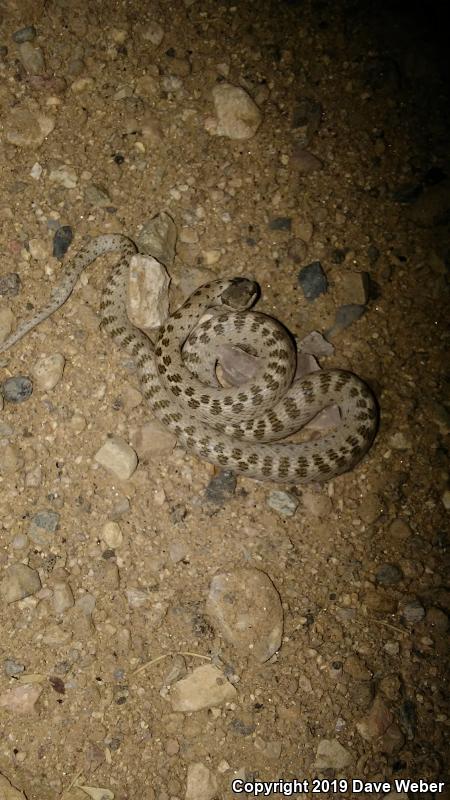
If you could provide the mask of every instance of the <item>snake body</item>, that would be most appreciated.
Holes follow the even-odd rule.
[[[0,353],[5,352],[30,331],[64,304],[70,295],[82,271],[100,255],[113,251],[122,254],[104,289],[101,304],[102,324],[120,348],[128,352],[136,365],[144,394],[154,415],[176,435],[182,447],[215,464],[260,480],[293,483],[327,480],[353,468],[368,450],[375,436],[377,424],[377,407],[373,394],[362,380],[352,373],[336,369],[320,371],[294,382],[295,354],[281,325],[270,318],[247,309],[255,299],[257,284],[244,278],[216,280],[199,288],[165,323],[160,330],[155,344],[128,320],[126,300],[129,260],[138,250],[131,240],[119,233],[95,237],[89,241],[65,267],[63,278],[54,290],[47,305],[20,325],[0,346]],[[195,364],[195,338],[200,337],[206,345],[229,336],[256,353],[263,342],[267,354],[262,369],[246,385],[229,389],[205,385]],[[332,404],[338,404],[342,421],[337,429],[314,441],[295,443],[277,441],[298,430],[324,408]],[[206,309],[218,307],[220,312],[196,328]],[[191,355],[185,359],[182,354],[183,343],[190,337]]]

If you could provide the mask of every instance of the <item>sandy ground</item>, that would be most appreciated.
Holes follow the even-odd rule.
[[[133,365],[99,329],[98,304],[111,259],[102,259],[87,273],[65,307],[0,359],[1,379],[31,375],[38,359],[60,352],[65,358],[64,374],[52,390],[36,388],[24,403],[5,402],[0,415],[0,581],[20,562],[38,573],[41,585],[24,599],[0,602],[0,773],[24,794],[0,794],[32,800],[81,800],[89,795],[81,786],[97,787],[90,797],[141,800],[231,798],[231,780],[323,779],[316,797],[385,797],[387,787],[352,793],[351,780],[395,782],[400,779],[446,781],[448,710],[445,693],[449,593],[445,587],[448,516],[448,384],[442,374],[448,311],[449,218],[448,131],[443,117],[445,69],[433,20],[402,11],[377,21],[362,4],[274,2],[70,3],[5,1],[1,22],[1,276],[17,272],[21,285],[3,284],[0,313],[15,324],[45,302],[62,266],[52,253],[55,230],[68,224],[76,235],[70,253],[88,236],[112,231],[137,237],[142,225],[163,210],[171,215],[179,234],[173,274],[206,267],[217,275],[252,274],[262,286],[262,309],[283,321],[300,338],[312,330],[327,332],[342,305],[354,304],[355,273],[370,273],[370,291],[362,317],[331,338],[335,351],[320,364],[351,369],[372,385],[381,409],[380,431],[370,453],[354,471],[321,487],[282,487],[239,478],[219,504],[204,496],[214,469],[178,449],[142,459],[129,480],[118,481],[93,458],[110,433],[129,441],[148,418]],[[265,664],[225,641],[206,612],[206,600],[213,575],[245,568],[268,574],[281,599],[285,627],[280,649]],[[212,134],[213,89],[220,81],[243,87],[259,108],[263,119],[255,135],[242,141]],[[174,709],[169,683],[212,661],[236,689],[234,700],[188,713]],[[297,275],[302,267],[319,260],[328,279],[328,292],[306,303]],[[287,517],[270,505],[274,490],[288,491],[295,513]],[[31,24],[37,29],[26,48],[12,35]],[[421,788],[390,797],[450,797]],[[36,533],[36,513],[48,512]]]

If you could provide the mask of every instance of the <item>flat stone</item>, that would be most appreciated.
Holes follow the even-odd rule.
[[[218,782],[216,776],[204,765],[200,762],[196,762],[188,765],[187,774],[187,784],[185,796],[186,800],[213,800],[217,797],[218,787]]]
[[[174,711],[187,712],[197,711],[201,709],[216,707],[235,700],[237,693],[233,685],[228,681],[223,673],[215,666],[208,664],[197,668],[185,678],[178,681],[172,687],[170,693],[170,700]]]
[[[132,476],[136,469],[138,464],[138,458],[135,451],[122,438],[115,436],[111,436],[102,446],[97,452],[94,457],[96,461],[113,475],[120,480],[127,480]]]
[[[12,603],[37,593],[42,587],[38,572],[26,565],[21,563],[17,563],[8,567],[5,571],[5,575],[3,579],[0,583],[0,591],[6,603]]]
[[[165,268],[154,257],[138,254],[131,258],[129,266],[127,290],[127,308],[128,316],[135,326],[146,332],[153,331],[164,323],[169,314],[169,292],[170,278]]]
[[[299,498],[288,492],[275,490],[269,494],[267,501],[267,505],[282,516],[289,517],[294,516],[299,504]]]
[[[344,305],[338,308],[335,315],[335,320],[333,325],[326,333],[327,338],[332,338],[337,335],[359,319],[365,312],[365,306],[354,304],[347,305]]]
[[[55,353],[51,355],[39,358],[35,364],[33,370],[33,375],[37,387],[42,391],[51,391],[58,384],[62,377],[65,365],[65,358],[63,354],[59,353]]]
[[[262,121],[262,114],[258,107],[244,89],[224,82],[217,85],[213,88],[212,92],[216,115],[215,121],[207,120],[206,127],[210,134],[222,136],[235,140],[249,139],[254,136]]]
[[[173,263],[175,256],[175,249],[177,238],[177,228],[171,216],[165,212],[161,212],[143,225],[142,229],[137,240],[138,247],[140,252],[154,258],[166,267],[170,267]]]
[[[328,280],[320,262],[321,261],[314,261],[299,270],[298,275],[298,281],[303,291],[305,297],[310,303],[322,294],[326,293],[328,289]]]
[[[162,423],[155,419],[147,422],[138,428],[131,431],[130,438],[131,442],[137,453],[140,460],[152,460],[171,453],[176,445],[177,440],[175,435],[165,427]]]
[[[349,767],[353,760],[351,753],[347,750],[335,739],[324,739],[319,742],[316,754],[314,765],[316,769],[321,770],[330,769],[341,770]]]
[[[375,740],[384,734],[393,722],[393,715],[381,696],[377,694],[369,711],[356,725],[356,727],[361,736],[367,741]]]

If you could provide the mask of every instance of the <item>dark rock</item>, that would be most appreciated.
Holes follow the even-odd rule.
[[[367,253],[369,261],[371,264],[375,264],[378,260],[380,256],[380,252],[379,250],[375,245],[371,244],[368,249]]]
[[[12,40],[18,44],[21,44],[25,42],[33,41],[37,34],[36,28],[32,25],[20,29],[16,31],[12,34]]]
[[[15,376],[4,381],[1,387],[4,398],[7,402],[18,404],[24,402],[31,396],[33,389],[32,381],[27,376]]]
[[[326,293],[328,289],[328,283],[326,275],[321,265],[320,261],[315,261],[299,270],[298,276],[298,281],[303,291],[305,298],[309,301],[313,301],[322,294]]]
[[[291,218],[287,217],[278,217],[270,220],[269,225],[270,230],[279,231],[290,231],[292,226],[292,222]]]
[[[340,264],[344,262],[346,255],[348,251],[348,248],[335,248],[331,253],[331,262],[335,264]]]
[[[396,564],[384,563],[376,570],[376,580],[379,585],[386,586],[394,585],[400,582],[403,578],[403,574],[401,570]]]
[[[20,278],[18,274],[13,272],[4,274],[0,278],[0,295],[5,296],[11,296],[9,297],[17,296],[20,290],[21,284]]]
[[[219,474],[215,475],[210,481],[205,490],[205,496],[208,501],[218,506],[223,506],[229,498],[233,496],[236,488],[236,475],[230,470],[222,470]]]
[[[69,225],[65,226],[61,226],[56,232],[53,241],[53,256],[59,259],[62,259],[66,253],[73,239],[73,229]]]
[[[331,338],[336,335],[356,321],[365,313],[365,306],[354,304],[347,305],[344,305],[337,309],[333,326],[325,334],[327,338]]]

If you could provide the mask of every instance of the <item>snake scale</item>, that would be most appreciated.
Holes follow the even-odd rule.
[[[377,424],[377,406],[373,394],[362,380],[352,373],[336,369],[319,371],[293,382],[296,360],[295,352],[281,324],[262,314],[249,310],[255,299],[258,285],[244,278],[216,280],[201,287],[161,326],[155,344],[128,320],[126,298],[129,260],[138,250],[131,240],[121,234],[107,234],[90,239],[66,266],[60,283],[55,287],[46,306],[20,325],[0,346],[0,353],[5,352],[66,302],[83,270],[99,256],[110,251],[120,252],[121,256],[108,281],[101,300],[102,325],[120,347],[131,355],[139,375],[143,392],[155,416],[176,435],[182,447],[215,464],[257,479],[288,483],[324,481],[353,468],[368,450],[375,436]],[[257,353],[263,344],[266,354],[262,369],[243,386],[228,388],[210,386],[201,381],[202,371],[196,368],[195,341],[199,338],[208,348],[216,339],[225,340],[228,336],[249,352]],[[331,404],[340,406],[341,424],[318,440],[299,443],[277,441],[300,429],[320,411]],[[219,312],[195,328],[207,310],[219,306]],[[188,339],[191,354],[183,358],[182,348]]]

